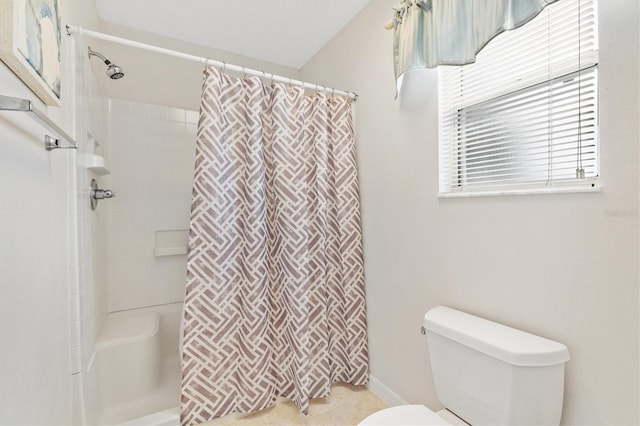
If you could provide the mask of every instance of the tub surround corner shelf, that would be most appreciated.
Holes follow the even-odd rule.
[[[87,169],[92,171],[98,175],[106,175],[110,174],[110,170],[107,168],[105,160],[102,156],[94,154],[83,153],[78,155],[78,164]]]
[[[96,411],[97,423],[115,425],[132,424],[179,425],[178,405],[180,384],[180,371],[179,340],[182,303],[171,303],[147,308],[139,308],[110,313],[106,315],[96,341],[96,350],[91,369],[95,368],[97,377],[98,395]],[[153,417],[147,417],[151,412]]]

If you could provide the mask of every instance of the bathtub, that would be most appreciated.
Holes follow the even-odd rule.
[[[98,413],[99,425],[159,425],[166,426],[179,424],[178,413],[181,372],[179,354],[179,339],[182,303],[176,303],[146,308],[136,309],[108,314],[97,338],[94,365],[96,370],[98,387]]]

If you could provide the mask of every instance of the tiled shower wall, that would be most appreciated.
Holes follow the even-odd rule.
[[[101,256],[101,244],[98,231],[102,220],[100,212],[92,212],[90,208],[90,181],[98,175],[86,168],[83,159],[86,155],[96,153],[94,141],[104,138],[106,100],[97,93],[97,85],[86,54],[87,46],[79,40],[75,51],[76,71],[75,75],[76,101],[75,130],[79,148],[75,153],[70,182],[69,210],[70,214],[69,259],[71,350],[71,367],[73,390],[73,424],[92,424],[96,421],[97,407],[97,387],[95,370],[91,368],[95,347],[96,338],[105,315],[106,305],[100,282],[102,275],[98,260]]]
[[[115,191],[115,198],[100,202],[98,210],[105,218],[104,228],[105,256],[103,260],[106,282],[107,312],[117,311],[181,301],[183,300],[186,271],[186,243],[189,220],[195,149],[197,112],[177,108],[110,98],[107,102],[107,140],[105,154],[111,174],[100,179],[101,185]]]

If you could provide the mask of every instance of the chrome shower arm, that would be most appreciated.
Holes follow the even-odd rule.
[[[90,45],[88,48],[88,56],[90,60],[91,56],[96,56],[103,60],[104,63],[108,65],[112,64],[111,63],[107,58],[98,52],[91,49]]]

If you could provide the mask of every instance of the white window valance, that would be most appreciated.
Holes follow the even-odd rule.
[[[492,38],[506,30],[517,28],[532,19],[547,5],[557,0],[404,0],[395,8],[394,27],[394,64],[396,80],[400,88],[403,74],[410,70],[424,68],[433,68],[439,65],[462,65],[475,62],[475,56]]]

